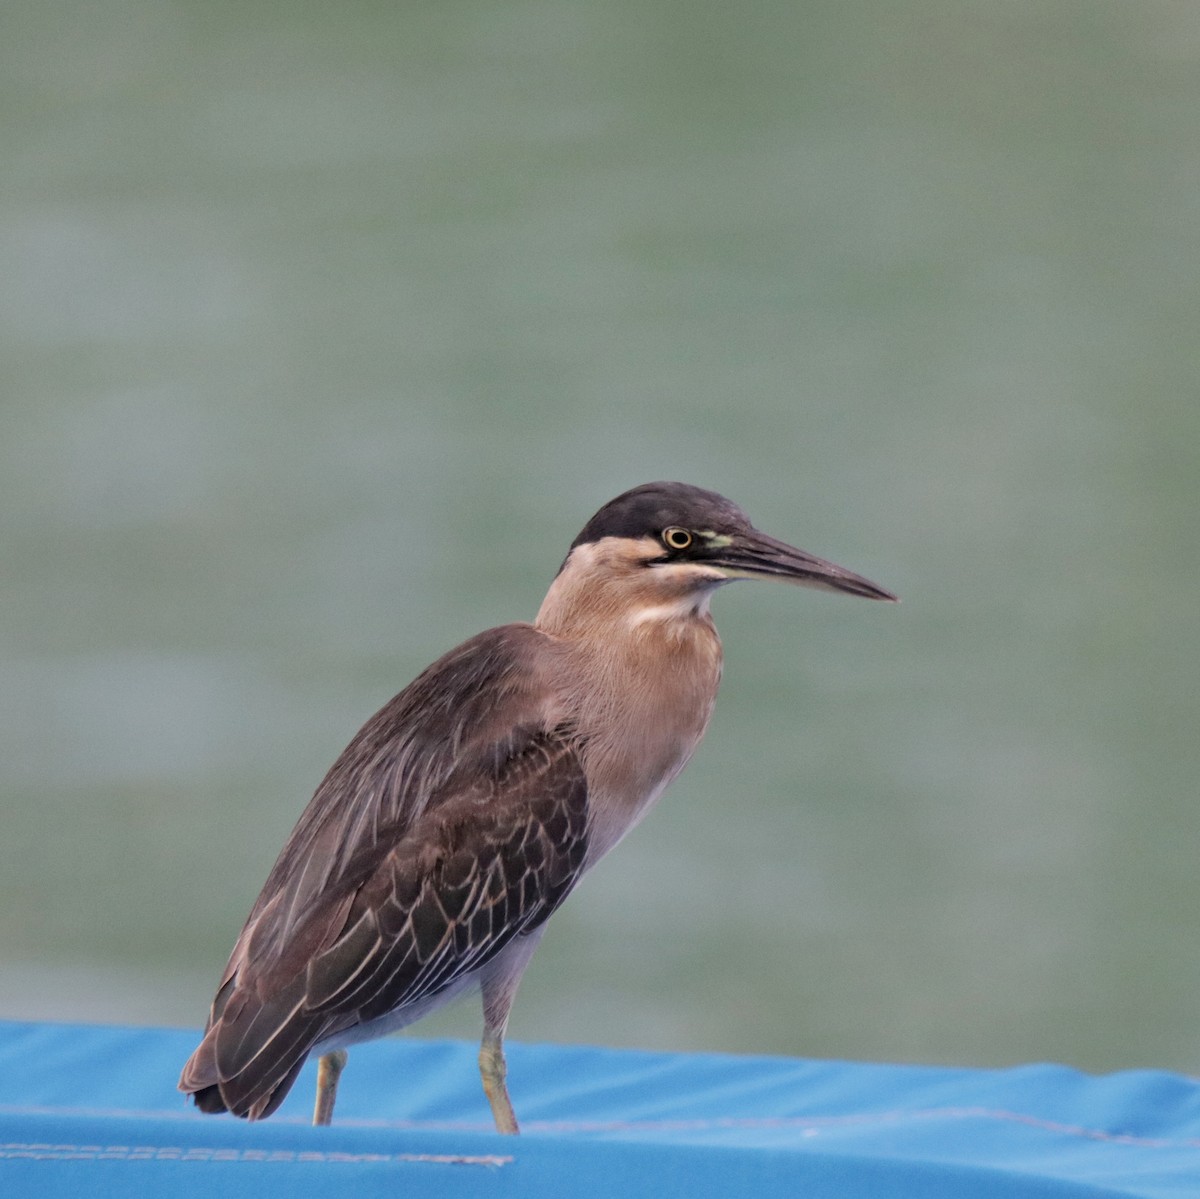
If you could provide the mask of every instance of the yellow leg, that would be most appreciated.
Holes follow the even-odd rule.
[[[315,1104],[312,1122],[314,1126],[331,1124],[339,1079],[349,1057],[345,1050],[336,1050],[319,1057]]]
[[[506,1064],[503,1048],[503,1041],[510,1011],[522,973],[541,936],[544,925],[530,933],[517,937],[490,963],[481,981],[484,1031],[479,1056],[479,1065],[483,1088],[489,1102],[498,1133],[514,1135],[520,1132],[506,1084]]]
[[[506,1085],[506,1062],[503,1051],[502,1032],[486,1028],[479,1055],[479,1066],[483,1088],[489,1102],[498,1133],[514,1135],[520,1133]]]

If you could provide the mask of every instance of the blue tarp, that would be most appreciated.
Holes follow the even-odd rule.
[[[198,1039],[197,1031],[0,1023],[0,1196],[9,1197],[215,1196],[301,1195],[550,1197],[692,1199],[702,1196],[976,1199],[1200,1196],[1200,1084],[1170,1073],[1140,1070],[1096,1078],[1053,1064],[987,1070],[617,1051],[593,1048],[513,1044],[508,1048],[510,1089],[524,1132],[518,1139],[495,1135],[478,1083],[475,1045],[404,1038],[375,1042],[352,1050],[332,1128],[308,1126],[314,1071],[311,1062],[279,1114],[260,1124],[196,1114],[174,1090],[179,1069]]]

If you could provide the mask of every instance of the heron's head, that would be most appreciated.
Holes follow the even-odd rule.
[[[716,492],[677,482],[655,482],[636,487],[608,502],[591,518],[573,542],[539,616],[539,624],[569,596],[573,607],[597,605],[597,617],[609,619],[620,613],[637,623],[654,615],[670,616],[704,612],[714,588],[736,579],[765,579],[893,602],[896,596],[857,574],[758,531],[739,507]]]

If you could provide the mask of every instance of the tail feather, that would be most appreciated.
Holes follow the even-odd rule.
[[[220,1114],[228,1111],[229,1109],[222,1096],[218,1085],[210,1085],[191,1093],[191,1097],[196,1107],[201,1111],[207,1114]]]
[[[244,993],[234,997],[207,1033],[182,1070],[178,1088],[189,1095],[199,1110],[206,1113],[228,1112],[255,1121],[271,1115],[285,1099],[311,1050],[327,1028],[327,1020],[304,1012],[302,1006],[288,1002],[285,994],[265,1004]],[[250,1039],[246,1036],[251,1027],[257,1035]]]

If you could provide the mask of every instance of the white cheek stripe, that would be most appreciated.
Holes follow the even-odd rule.
[[[707,613],[711,597],[711,592],[686,596],[661,604],[648,604],[629,612],[626,618],[626,626],[631,629],[645,624],[676,621],[690,621]]]
[[[692,598],[659,605],[649,605],[629,612],[626,619],[627,627],[634,628],[650,623],[687,619],[696,608]]]
[[[695,562],[678,562],[675,563],[655,565],[650,567],[656,577],[664,577],[675,578],[694,583],[718,583],[726,581],[729,577],[726,571],[717,567]]]

